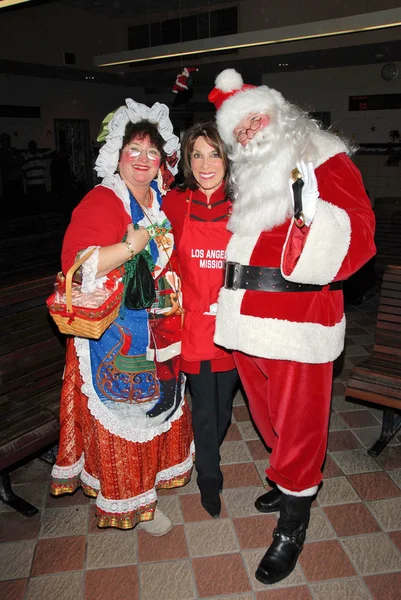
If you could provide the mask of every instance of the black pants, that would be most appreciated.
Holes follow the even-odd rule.
[[[195,446],[195,465],[198,473],[197,482],[201,491],[208,491],[217,492],[222,486],[223,478],[220,468],[220,459],[219,448],[225,436],[231,421],[232,406],[234,393],[238,380],[238,374],[236,369],[224,372],[212,372],[210,361],[201,361],[200,374],[187,374],[192,400],[192,418]]]

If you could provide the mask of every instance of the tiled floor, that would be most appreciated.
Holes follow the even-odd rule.
[[[253,575],[258,562],[269,544],[277,515],[259,515],[253,504],[256,497],[263,492],[264,471],[270,458],[253,427],[243,397],[237,394],[232,424],[222,448],[222,459],[224,475],[223,507],[220,519],[212,520],[201,507],[195,478],[183,489],[160,493],[160,506],[176,525],[166,537],[152,538],[142,531],[98,530],[94,518],[94,506],[79,490],[74,496],[55,499],[48,495],[50,466],[37,459],[12,474],[16,492],[42,509],[38,515],[27,520],[0,503],[0,598],[6,600],[187,600],[201,598],[235,600],[399,600],[401,596],[401,442],[397,439],[377,459],[367,456],[366,449],[379,435],[381,410],[344,400],[344,383],[353,364],[368,354],[372,346],[376,307],[374,298],[361,306],[349,308],[346,353],[343,370],[333,385],[333,406],[324,484],[314,505],[306,543],[295,571],[285,581],[268,588],[257,582]]]

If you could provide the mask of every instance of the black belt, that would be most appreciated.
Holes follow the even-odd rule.
[[[321,291],[325,286],[320,285],[296,283],[290,282],[283,278],[280,270],[273,268],[244,265],[233,262],[227,262],[226,264],[224,288],[233,290],[244,289],[258,291],[281,292],[312,292]],[[343,281],[337,281],[329,284],[329,290],[338,290],[342,289]]]

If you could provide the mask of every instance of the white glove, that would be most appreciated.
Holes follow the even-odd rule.
[[[297,165],[297,169],[300,171],[304,185],[302,189],[302,211],[305,217],[305,225],[310,226],[315,216],[318,203],[319,193],[317,181],[313,165],[311,162],[306,163],[301,160]],[[290,183],[293,203],[294,201],[292,185],[293,181],[291,178]]]

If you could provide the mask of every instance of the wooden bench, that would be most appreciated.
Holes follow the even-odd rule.
[[[0,221],[0,272],[2,284],[25,281],[52,273],[55,275],[60,269],[60,260],[62,241],[68,222],[65,216],[57,213],[32,215]]]
[[[64,336],[59,335],[48,313],[45,300],[52,293],[55,277],[54,273],[45,277],[0,286],[0,484],[0,499],[29,517],[38,510],[14,494],[10,481],[9,471],[21,461],[49,445],[57,442],[59,433],[59,408],[60,394],[65,355],[65,343]]]
[[[393,197],[388,198],[376,198],[374,209],[376,220],[375,241],[377,249],[377,253],[375,259],[376,272],[380,277],[388,264],[401,264],[401,198]]]
[[[346,396],[385,407],[383,413],[382,430],[379,438],[368,451],[371,456],[378,456],[401,427],[401,417],[398,412],[401,408],[401,265],[388,265],[385,270],[383,277],[373,353],[370,357],[359,364],[354,366],[347,383]]]

